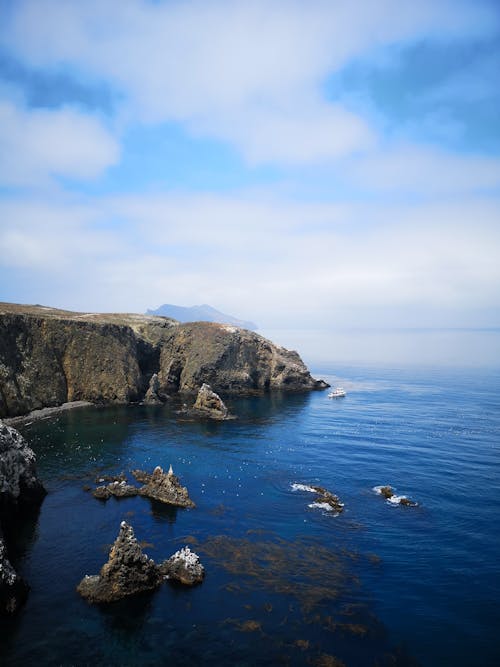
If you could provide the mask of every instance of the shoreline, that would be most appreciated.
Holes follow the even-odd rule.
[[[15,426],[19,424],[23,424],[29,420],[36,421],[47,419],[53,416],[69,410],[87,407],[95,407],[94,403],[87,401],[73,401],[71,402],[66,402],[58,406],[48,407],[37,409],[23,415],[2,418],[3,423],[9,426]]]

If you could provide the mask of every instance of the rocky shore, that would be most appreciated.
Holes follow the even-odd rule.
[[[204,322],[182,324],[164,317],[147,315],[79,313],[43,307],[0,303],[0,418],[24,415],[36,410],[82,401],[100,404],[137,402],[161,403],[174,393],[196,394],[205,382],[215,392],[225,394],[248,394],[273,390],[304,391],[327,388],[328,384],[313,378],[297,353],[275,345],[258,334],[233,326]]]
[[[7,536],[25,514],[37,508],[44,498],[46,491],[37,476],[35,455],[19,432],[0,421],[0,614],[11,614],[18,610],[26,598],[29,587],[16,572],[9,561]]]

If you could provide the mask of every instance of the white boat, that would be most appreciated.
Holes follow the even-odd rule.
[[[345,397],[346,395],[346,391],[341,387],[336,387],[328,394],[328,398],[336,398]]]

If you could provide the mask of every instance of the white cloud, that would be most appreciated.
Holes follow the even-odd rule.
[[[378,319],[388,316],[390,324],[411,325],[426,322],[431,312],[435,324],[454,324],[459,312],[462,325],[479,308],[498,311],[500,288],[498,204],[487,200],[472,200],[453,203],[381,206],[375,209],[365,204],[321,205],[243,196],[235,197],[128,196],[98,199],[75,206],[74,202],[22,201],[0,204],[0,252],[1,264],[24,269],[36,286],[38,300],[58,305],[82,309],[142,311],[165,302],[190,304],[207,302],[229,312],[254,319],[264,326],[284,326],[307,322],[307,326],[338,325],[341,312],[343,325],[367,323],[376,311]],[[398,321],[400,310],[413,313]],[[114,220],[113,226],[103,226],[103,220]],[[47,295],[41,294],[45,282]]]
[[[117,162],[119,154],[118,144],[96,119],[69,109],[62,109],[54,111],[42,110],[27,111],[19,109],[7,102],[0,103],[0,181],[4,185],[26,185],[37,186],[46,184],[52,176],[62,176],[83,180],[95,178],[101,174],[104,169]]]
[[[345,166],[343,174],[351,183],[368,190],[378,190],[400,194],[417,193],[432,195],[440,194],[465,193],[471,191],[500,188],[500,159],[492,157],[453,154],[436,148],[411,145],[400,145],[383,150],[377,151],[359,158]]]
[[[494,10],[483,5],[447,0],[376,0],[364,2],[362,8],[350,1],[301,0],[193,0],[181,3],[152,3],[145,0],[88,0],[83,3],[69,3],[58,0],[19,0],[12,11],[2,38],[3,43],[35,66],[69,65],[118,87],[127,98],[130,112],[152,122],[180,121],[193,131],[233,143],[251,162],[295,162],[330,159],[365,146],[371,135],[362,120],[322,98],[322,87],[327,77],[350,60],[364,54],[378,45],[428,37],[439,39],[487,31],[493,22]]]

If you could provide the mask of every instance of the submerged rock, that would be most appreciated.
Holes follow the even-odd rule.
[[[109,560],[101,569],[99,575],[86,575],[77,587],[78,592],[91,603],[103,603],[115,601],[127,596],[157,588],[162,583],[164,576],[159,566],[144,553],[134,534],[133,527],[122,520],[119,533],[109,553]]]
[[[173,472],[172,465],[166,474],[161,467],[157,465],[152,474],[139,470],[132,471],[133,476],[145,485],[138,490],[139,495],[160,501],[161,502],[181,507],[191,508],[195,507],[195,503],[190,499],[187,488],[182,486],[179,479]]]
[[[194,585],[201,582],[204,578],[205,572],[204,568],[200,561],[199,557],[196,553],[192,552],[188,546],[186,546],[175,553],[161,565],[161,570],[167,579],[179,582],[186,585]]]
[[[390,503],[396,505],[409,506],[413,507],[418,506],[418,503],[410,499],[406,496],[402,495],[396,495],[393,488],[389,485],[375,486],[373,489],[377,494],[382,496]]]
[[[343,511],[344,505],[340,500],[339,497],[321,486],[300,484],[295,483],[291,485],[294,491],[304,491],[317,494],[315,500],[309,504],[309,507],[314,508],[324,509],[328,511],[333,511],[337,514]]]
[[[0,422],[0,614],[5,613],[9,614],[15,612],[22,604],[26,598],[29,588],[19,575],[15,571],[8,558],[8,545],[4,536],[4,531],[9,524],[14,526],[22,517],[23,513],[38,507],[46,494],[44,487],[37,476],[35,454],[18,431]]]
[[[214,392],[208,384],[203,383],[198,392],[196,400],[193,406],[193,410],[198,413],[211,419],[220,420],[226,420],[232,418],[226,406],[218,394]]]

